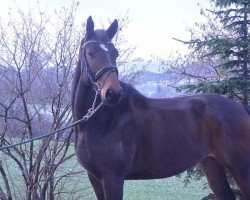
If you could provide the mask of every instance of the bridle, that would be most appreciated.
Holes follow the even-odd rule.
[[[116,66],[112,64],[108,65],[109,66],[104,66],[95,74],[92,73],[88,62],[87,61],[86,53],[85,48],[87,44],[94,42],[94,43],[103,44],[113,44],[110,42],[102,42],[94,40],[90,40],[86,42],[82,45],[82,52],[81,67],[85,67],[82,65],[85,64],[87,71],[88,76],[90,79],[93,85],[95,90],[99,93],[101,89],[97,82],[105,73],[106,75],[103,81],[104,83],[106,79],[110,73],[115,72],[118,76],[118,70]]]

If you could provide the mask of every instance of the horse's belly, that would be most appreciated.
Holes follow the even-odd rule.
[[[181,173],[186,170],[198,163],[200,162],[201,158],[197,157],[197,158],[187,163],[188,162],[171,163],[173,164],[165,163],[166,162],[146,164],[140,168],[137,168],[136,171],[133,171],[129,173],[126,177],[126,179],[130,180],[143,179],[153,179],[170,177],[178,174]]]
[[[161,173],[157,172],[156,173],[145,170],[146,171],[140,171],[132,173],[130,173],[126,176],[126,180],[141,180],[158,179],[165,178],[173,176],[178,174],[184,171],[180,171],[177,173],[169,173],[165,172]]]
[[[164,143],[164,140],[162,140],[163,143],[158,143],[158,145],[153,148],[143,148],[147,151],[141,151],[137,152],[136,158],[134,160],[134,166],[127,177],[129,179],[146,179],[163,178],[173,176],[178,174],[192,167],[196,164],[200,162],[202,159],[208,155],[208,150],[198,145],[193,145],[185,143],[185,144],[181,143],[177,145],[172,143],[166,142]]]

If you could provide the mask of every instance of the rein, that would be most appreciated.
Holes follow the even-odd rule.
[[[13,144],[0,147],[0,151],[2,151],[9,148],[15,147],[21,145],[37,140],[44,138],[46,138],[53,135],[57,133],[65,130],[75,126],[80,123],[84,124],[100,109],[103,104],[102,102],[98,105],[96,106],[97,99],[98,95],[98,92],[96,92],[95,97],[93,103],[91,107],[87,112],[81,119],[76,121],[69,125],[54,131],[48,133],[43,135],[26,140],[18,143]]]

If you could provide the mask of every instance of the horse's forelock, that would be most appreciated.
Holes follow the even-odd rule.
[[[109,36],[107,34],[105,30],[101,29],[97,29],[96,31],[95,29],[95,34],[96,40],[100,41],[101,42],[110,42]]]

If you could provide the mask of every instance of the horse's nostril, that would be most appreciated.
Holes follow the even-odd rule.
[[[109,103],[111,101],[114,95],[114,94],[113,90],[109,89],[108,89],[106,93],[106,99]]]
[[[119,102],[121,96],[121,92],[116,92],[111,89],[108,89],[105,96],[106,98],[107,103],[110,104],[115,104]]]

